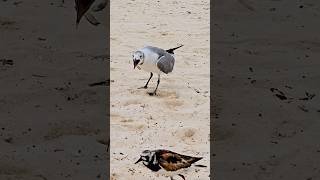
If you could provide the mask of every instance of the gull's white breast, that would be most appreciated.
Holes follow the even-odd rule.
[[[161,72],[157,66],[157,64],[159,56],[158,54],[153,52],[150,49],[144,48],[140,50],[144,53],[144,63],[141,65],[139,65],[144,71],[156,73],[160,74]]]

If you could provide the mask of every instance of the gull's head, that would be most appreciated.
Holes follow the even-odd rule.
[[[140,163],[138,162],[144,161],[142,162],[146,165],[149,164],[152,159],[152,156],[155,154],[149,150],[146,150],[142,152],[138,161],[135,162],[135,164]]]
[[[136,66],[139,65],[143,64],[144,60],[144,56],[143,52],[139,51],[137,51],[133,53],[133,58],[134,70]]]

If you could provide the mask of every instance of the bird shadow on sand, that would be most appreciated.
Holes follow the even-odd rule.
[[[146,98],[156,98],[164,103],[164,105],[170,109],[175,109],[180,106],[182,106],[184,105],[184,101],[179,98],[179,96],[176,91],[167,91],[162,89],[161,91],[158,91],[156,95],[149,95],[150,91],[144,89],[143,90],[139,89],[136,91],[131,93],[138,94],[145,97]],[[144,92],[142,91],[144,90]]]
[[[151,94],[153,91],[154,87],[148,87],[148,89],[140,88],[142,89],[137,89],[135,92],[139,93],[140,95],[148,97],[163,98],[168,98],[172,99],[173,98],[178,99],[178,94],[174,91],[168,91],[161,89],[163,90],[158,90],[156,94],[155,95]]]

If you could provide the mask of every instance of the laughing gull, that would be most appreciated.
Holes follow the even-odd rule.
[[[160,82],[160,74],[163,73],[167,74],[173,71],[173,69],[175,61],[174,54],[174,50],[175,50],[183,46],[184,45],[180,45],[180,46],[166,50],[157,47],[147,46],[133,53],[133,60],[134,68],[136,67],[139,69],[143,68],[142,69],[148,72],[150,72],[150,76],[145,86],[141,87],[146,89],[151,78],[152,78],[154,72],[158,74],[158,78],[157,85],[154,91],[154,92],[148,94],[151,95],[156,95],[156,93],[158,86]]]
[[[189,167],[194,163],[202,159],[202,157],[196,157],[188,156],[180,154],[167,150],[161,149],[157,149],[159,150],[146,150],[141,153],[140,157],[135,164],[136,164],[142,161],[144,165],[152,171],[154,172],[158,172],[162,174],[166,174],[168,177],[169,175],[172,180],[174,175],[178,175],[185,180],[185,177],[180,173],[184,169]],[[207,166],[200,165],[196,165],[194,166],[201,167],[205,167]]]
[[[101,11],[105,8],[107,4],[107,0],[75,0],[75,7],[77,14],[76,25],[78,26],[82,17],[85,16],[88,22],[92,23],[91,24],[96,26],[100,24],[100,22],[90,13],[93,12],[97,12]],[[91,12],[88,12],[89,8]],[[93,7],[90,9],[91,5]]]

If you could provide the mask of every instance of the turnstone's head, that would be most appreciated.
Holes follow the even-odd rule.
[[[139,65],[143,64],[144,60],[144,56],[143,52],[139,51],[137,51],[133,53],[133,58],[134,68],[138,65]],[[138,68],[140,69],[139,66]]]
[[[153,156],[154,156],[154,153],[149,150],[144,150],[141,154],[139,160],[134,164],[140,163],[138,162],[143,161],[144,164],[147,165],[148,165],[150,161],[151,161]]]

